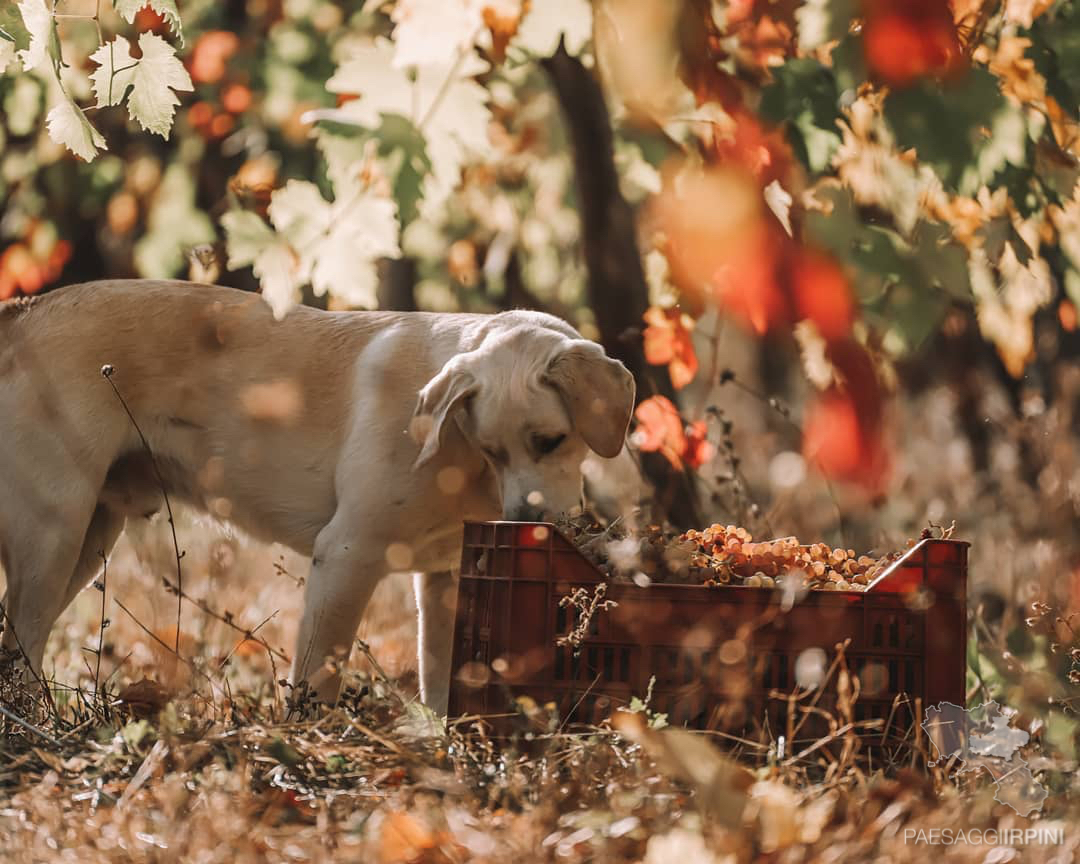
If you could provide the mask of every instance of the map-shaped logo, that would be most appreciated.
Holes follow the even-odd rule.
[[[991,701],[968,710],[949,702],[942,702],[927,709],[922,725],[938,755],[937,765],[956,758],[958,774],[981,769],[989,774],[996,786],[995,800],[1011,807],[1022,817],[1040,809],[1048,794],[1047,789],[1036,781],[1027,762],[1019,755],[1019,749],[1029,742],[1029,733],[1009,726],[1009,722],[1015,712]]]

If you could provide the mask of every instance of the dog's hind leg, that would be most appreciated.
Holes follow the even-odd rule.
[[[456,572],[443,571],[432,573],[417,573],[414,578],[414,588],[419,615],[418,628],[418,654],[421,701],[441,717],[447,714],[457,599],[458,577]]]
[[[1,644],[4,649],[22,654],[36,676],[41,674],[43,657],[49,634],[55,622],[69,601],[69,589],[93,515],[93,499],[83,505],[75,491],[32,530],[27,526],[21,526],[24,530],[5,533],[4,563],[8,584],[5,606],[6,620]]]

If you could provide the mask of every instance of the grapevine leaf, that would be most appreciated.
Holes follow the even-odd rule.
[[[253,264],[258,255],[274,242],[275,236],[270,226],[256,214],[250,211],[232,210],[221,216],[221,222],[226,234],[226,243],[227,265],[230,269],[236,269]]]
[[[859,217],[849,191],[836,187],[826,187],[815,192],[815,197],[830,205],[828,214],[817,211],[807,213],[805,223],[807,238],[817,246],[830,250],[836,257],[853,265],[860,276],[853,281],[863,311],[871,322],[894,333],[906,349],[916,348],[933,332],[952,298],[970,302],[971,292],[965,250],[951,240],[951,231],[941,223],[922,221],[915,226],[909,243],[894,230],[864,223]]]
[[[0,73],[4,72],[9,64],[15,59],[16,44],[13,38],[7,38],[7,33],[0,29]]]
[[[133,23],[138,12],[143,8],[147,6],[160,15],[167,21],[171,29],[179,39],[182,47],[184,43],[181,22],[179,12],[175,0],[115,0],[114,5],[117,12],[129,23]]]
[[[1028,129],[1023,109],[1005,102],[993,116],[988,136],[977,153],[976,166],[980,183],[990,183],[998,172],[1010,165],[1021,166],[1026,165],[1028,150]]]
[[[398,115],[384,114],[374,136],[377,143],[379,155],[395,163],[393,195],[402,225],[406,225],[416,217],[424,179],[433,167],[427,152],[425,138],[419,130],[405,118]]]
[[[361,164],[372,142],[381,160],[381,168],[392,181],[392,196],[397,203],[402,225],[407,225],[416,217],[425,179],[432,167],[427,152],[425,138],[412,122],[399,114],[382,114],[379,119],[378,127],[370,131],[358,126],[351,126],[331,121],[323,121],[317,133],[317,143],[327,163],[327,174],[336,190],[343,194],[352,184],[357,165]]]
[[[89,58],[99,66],[90,76],[98,107],[120,105],[133,82],[138,62],[134,60],[130,52],[130,43],[122,37],[117,37],[113,40],[100,46]]]
[[[0,38],[13,43],[16,51],[29,47],[30,36],[22,17],[21,10],[15,3],[1,3],[0,8]]]
[[[176,107],[179,103],[175,90],[192,91],[193,87],[189,74],[175,54],[175,49],[160,37],[150,33],[142,33],[139,39],[139,46],[142,56],[132,71],[132,90],[128,100],[129,115],[144,129],[168,138]]]
[[[280,320],[300,301],[299,288],[301,283],[296,277],[297,258],[294,252],[288,244],[281,242],[276,242],[260,253],[253,263],[253,271],[260,281],[263,297],[270,306],[275,317]]]
[[[377,287],[376,260],[380,257],[400,254],[395,204],[360,188],[330,204],[324,199],[316,186],[309,182],[292,180],[272,195],[269,213],[278,236],[299,254],[294,271],[301,283],[310,281],[317,296],[329,293],[352,306],[373,307],[377,305],[375,293]]]
[[[995,78],[988,70],[976,68],[969,71],[964,80],[943,86],[926,80],[905,88],[892,90],[886,98],[883,112],[895,134],[897,143],[902,148],[914,148],[921,160],[933,166],[945,184],[956,188],[981,147],[982,129],[992,127],[994,116],[1006,105]]]
[[[249,211],[232,210],[224,214],[220,220],[226,234],[227,265],[231,270],[251,265],[262,288],[262,295],[271,308],[276,318],[281,319],[299,299],[299,289],[302,282],[297,274],[298,257],[288,244],[258,215]]]
[[[453,63],[460,52],[469,50],[477,37],[483,30],[483,9],[480,3],[463,2],[447,3],[442,0],[400,0],[394,6],[391,16],[395,24],[392,36],[395,47],[394,66],[398,68],[429,65],[447,65]]]
[[[100,149],[105,149],[106,145],[102,136],[89,122],[80,108],[65,94],[49,112],[46,119],[49,136],[54,141],[63,145],[86,161],[92,161]]]
[[[382,115],[391,114],[409,118],[424,137],[426,156],[432,166],[424,185],[424,205],[430,209],[442,202],[458,184],[462,167],[471,156],[488,155],[492,149],[486,131],[492,115],[487,106],[487,90],[471,78],[489,67],[474,54],[467,55],[462,62],[451,65],[426,65],[418,68],[414,78],[393,66],[394,46],[384,38],[355,50],[329,80],[327,87],[332,93],[361,95],[338,108],[319,112],[318,118],[360,126],[370,131],[378,129],[383,122]],[[412,162],[414,168],[423,163]]]
[[[327,90],[331,93],[361,97],[350,100],[338,109],[321,113],[320,118],[361,126],[371,129],[377,127],[380,113],[399,113],[412,117],[414,85],[406,73],[393,67],[394,46],[387,39],[377,38],[374,42],[359,47],[348,56],[327,82]],[[417,73],[418,84],[423,70]]]
[[[335,202],[333,222],[327,236],[313,252],[312,288],[317,295],[330,293],[352,306],[371,308],[377,307],[376,291],[378,283],[376,263],[380,257],[398,257],[400,253],[395,202],[365,192],[350,200]]]
[[[1037,70],[1046,80],[1049,93],[1065,111],[1074,118],[1080,115],[1080,2],[1072,1],[1059,3],[1035,21],[1029,31],[1020,31],[1031,39],[1032,44],[1028,54],[1033,61]]]
[[[54,68],[59,58],[59,49],[55,29],[55,21],[44,0],[22,0],[18,6],[25,27],[29,35],[29,44],[27,48],[18,52],[24,71],[30,71],[34,69],[48,67]]]
[[[160,37],[150,33],[143,33],[138,40],[142,57],[136,61],[131,54],[129,41],[120,37],[99,47],[90,57],[99,67],[90,75],[99,107],[121,104],[127,95],[129,115],[144,129],[167,138],[172,124],[175,107],[180,102],[173,90],[193,90],[192,82],[172,47]]]
[[[327,202],[312,182],[292,180],[272,194],[269,213],[273,228],[252,212],[232,211],[223,216],[229,268],[233,269],[251,264],[262,285],[264,296],[280,319],[298,299],[299,286],[310,282],[316,295],[329,294],[350,305],[370,308],[377,305],[376,292],[378,281],[375,264],[380,257],[400,255],[395,203],[354,185],[334,202]]]
[[[869,78],[865,57],[865,51],[861,35],[857,33],[849,33],[831,50],[831,61],[832,71],[837,83],[838,92],[854,95],[860,85]]]
[[[294,248],[302,251],[321,238],[330,227],[332,217],[331,206],[324,198],[315,184],[307,181],[289,180],[285,186],[273,192],[268,212],[272,223],[280,236],[284,237]]]
[[[367,142],[370,136],[361,127],[355,126],[351,127],[331,121],[322,121],[316,129],[316,144],[324,159],[328,178],[335,189],[343,189],[352,183],[352,179],[367,155]]]
[[[773,72],[773,83],[762,92],[761,113],[764,118],[775,124],[787,123],[788,136],[794,149],[804,163],[814,172],[820,172],[825,168],[841,141],[837,125],[840,115],[838,107],[839,96],[835,80],[831,72],[817,61],[809,58],[791,59]]]
[[[523,49],[533,57],[546,57],[554,53],[562,37],[567,51],[573,55],[578,55],[592,37],[592,8],[587,0],[547,0],[530,4],[515,36],[511,41],[511,45]]]

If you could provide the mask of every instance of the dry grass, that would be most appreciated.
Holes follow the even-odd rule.
[[[868,774],[844,748],[821,748],[799,759],[756,759],[752,770],[726,757],[712,741],[677,730],[652,730],[641,715],[624,715],[612,726],[549,734],[544,709],[522,702],[518,737],[497,747],[473,720],[460,721],[445,730],[417,705],[409,671],[413,648],[411,599],[404,583],[384,585],[364,627],[371,659],[359,652],[350,669],[348,697],[339,708],[302,721],[288,720],[287,695],[276,683],[266,646],[290,651],[303,563],[278,551],[230,539],[215,527],[197,523],[185,528],[185,589],[193,599],[214,597],[212,609],[233,626],[185,603],[179,664],[170,652],[176,599],[149,578],[124,544],[109,562],[106,641],[100,677],[108,697],[93,698],[95,655],[100,630],[101,593],[88,590],[65,616],[50,647],[50,676],[79,689],[57,691],[58,713],[40,703],[21,706],[39,731],[8,725],[0,756],[0,845],[7,861],[357,861],[368,862],[643,861],[647,864],[714,864],[721,861],[920,860],[928,849],[905,841],[904,829],[1061,827],[1079,815],[1060,764],[1045,759],[1043,776],[1061,784],[1036,823],[995,802],[991,786],[975,777],[951,778],[944,769]],[[1065,846],[1028,847],[1023,854],[1030,861],[1072,861],[1080,835],[1069,827]],[[952,846],[946,854],[956,860],[984,861],[991,847]],[[149,570],[169,573],[168,546],[146,555]],[[146,677],[161,685],[127,692],[119,685]],[[243,640],[236,630],[255,629],[257,640]]]

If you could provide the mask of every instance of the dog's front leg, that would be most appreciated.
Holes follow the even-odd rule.
[[[414,588],[418,610],[418,654],[421,700],[439,715],[447,714],[458,585],[458,575],[455,570],[431,573],[417,573],[414,578]]]
[[[340,669],[349,659],[361,618],[377,584],[386,572],[385,560],[371,557],[371,544],[358,541],[355,531],[349,529],[356,523],[354,518],[339,518],[340,514],[319,533],[314,546],[311,571],[306,588],[304,607],[289,679],[294,686],[306,683],[318,701],[333,705],[338,699],[341,683]]]

